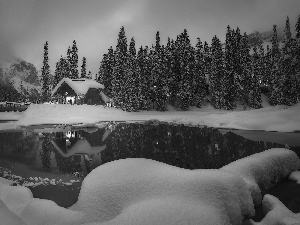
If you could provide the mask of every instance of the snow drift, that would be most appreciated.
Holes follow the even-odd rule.
[[[233,162],[221,168],[223,170],[236,174],[244,179],[247,184],[253,198],[255,206],[261,204],[261,192],[267,190],[277,183],[282,179],[287,176],[292,172],[298,170],[300,167],[300,160],[295,152],[277,148],[278,149],[272,149],[259,153],[254,154],[248,157]]]
[[[243,221],[254,216],[254,207],[251,195],[253,191],[248,187],[268,188],[272,184],[279,181],[279,179],[300,168],[300,161],[296,154],[290,150],[284,149],[271,149],[236,161],[218,170],[186,170],[148,159],[122,159],[105,164],[93,170],[84,180],[78,202],[68,209],[57,206],[53,201],[32,198],[31,192],[26,187],[15,187],[8,184],[0,183],[0,216],[6,224],[25,224],[29,225],[42,224],[70,224],[74,225],[85,224],[103,225],[118,224],[126,225],[143,224],[162,224],[166,225],[199,224],[205,225],[256,224],[251,220]],[[262,222],[257,224],[266,225],[289,221],[299,221],[299,216],[291,212],[275,197],[266,194],[262,203],[268,213]]]

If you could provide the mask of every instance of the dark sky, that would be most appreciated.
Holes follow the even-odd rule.
[[[250,33],[256,30],[261,31],[271,30],[274,23],[283,28],[287,16],[289,16],[293,31],[297,17],[300,12],[300,0],[124,0],[120,1],[114,0],[0,0],[0,56],[7,58],[14,56],[19,57],[34,64],[39,70],[42,66],[43,54],[43,45],[47,40],[49,44],[49,62],[51,70],[55,71],[55,64],[59,59],[61,55],[65,56],[68,48],[75,38],[79,51],[79,67],[84,55],[87,59],[87,69],[91,70],[93,74],[97,73],[103,55],[111,45],[115,47],[120,26],[124,26],[128,42],[133,36],[136,41],[136,47],[154,44],[156,31],[160,31],[162,45],[166,43],[168,37],[175,39],[186,27],[193,45],[198,37],[211,43],[212,36],[216,35],[224,41],[227,24],[235,29],[238,25],[242,32]]]

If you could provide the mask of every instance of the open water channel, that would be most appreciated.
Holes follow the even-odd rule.
[[[23,185],[31,189],[34,197],[52,200],[61,206],[68,207],[76,202],[84,178],[91,170],[108,162],[126,158],[146,158],[155,160],[175,166],[187,169],[202,169],[219,168],[233,161],[267,149],[281,147],[288,147],[300,156],[300,133],[286,133],[255,131],[225,130],[203,127],[187,126],[150,121],[143,123],[106,123],[100,128],[84,128],[58,125],[54,126],[37,126],[27,127],[18,131],[0,131],[0,176],[13,181],[13,185]],[[295,191],[300,192],[299,185],[292,181],[285,180],[267,192],[276,196],[289,208],[295,212],[300,212],[300,198],[295,198]],[[259,221],[263,215],[261,208],[257,210],[256,220]]]

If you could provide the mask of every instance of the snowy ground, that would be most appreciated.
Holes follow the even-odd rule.
[[[11,186],[9,181],[0,179],[0,217],[3,224],[17,225],[54,224],[91,224],[96,225],[123,224],[162,224],[166,225],[199,224],[207,225],[212,224],[245,224],[269,225],[278,224],[300,224],[300,214],[294,214],[283,205],[276,197],[269,195],[261,196],[261,191],[268,188],[293,172],[289,179],[299,181],[299,177],[300,161],[295,153],[286,149],[272,149],[236,161],[218,170],[186,170],[150,160],[142,159],[128,159],[111,162],[95,169],[84,179],[78,202],[68,209],[60,207],[51,201],[33,198],[29,189],[21,186]],[[137,121],[154,120],[195,125],[204,125],[221,128],[291,132],[300,130],[300,104],[292,107],[279,106],[273,107],[268,106],[258,110],[229,112],[220,110],[216,110],[209,106],[201,109],[184,112],[178,111],[159,112],[155,111],[127,112],[113,108],[106,108],[102,106],[52,105],[36,105],[32,104],[24,113],[0,113],[0,120],[17,120],[13,122],[0,123],[0,129],[4,130],[15,129],[25,126],[43,124],[84,124],[88,126],[100,126],[101,121]],[[254,206],[261,202],[267,214],[261,223],[256,223],[251,220],[242,221],[251,218],[254,214]]]
[[[282,106],[266,107],[258,110],[238,111],[232,111],[216,110],[209,106],[188,111],[169,111],[165,112],[151,111],[129,112],[125,112],[119,109],[113,108],[105,108],[102,106],[80,105],[63,105],[55,104],[51,105],[41,104],[31,104],[27,110],[21,113],[0,113],[0,120],[8,120],[19,119],[16,122],[0,123],[0,130],[12,129],[16,129],[21,126],[25,126],[41,124],[91,124],[98,123],[102,121],[133,121],[158,120],[173,123],[178,123],[196,125],[203,125],[220,128],[229,128],[247,130],[260,130],[271,131],[292,132],[300,130],[300,104],[290,107]]]
[[[292,172],[300,169],[300,160],[294,152],[286,149],[272,149],[235,161],[220,169],[206,170],[188,170],[172,166],[149,159],[125,159],[113,161],[95,169],[84,179],[77,203],[67,209],[59,206],[49,200],[33,198],[31,191],[27,187],[19,186],[11,186],[9,181],[0,178],[0,212],[1,224],[18,225],[38,225],[42,224],[81,225],[138,225],[142,224],[151,225],[163,224],[170,225],[198,224],[203,225],[244,225],[255,224],[259,225],[300,224],[300,214],[294,214],[283,205],[276,197],[269,195],[261,196],[261,191],[275,184],[282,178],[287,176]],[[267,215],[260,223],[253,222],[250,218],[255,214],[254,206],[261,202]],[[295,171],[290,177],[294,180],[298,180],[300,176]]]

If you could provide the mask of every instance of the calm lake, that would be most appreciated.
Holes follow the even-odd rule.
[[[14,181],[14,185],[21,185],[29,187],[33,193],[34,197],[53,200],[60,206],[68,207],[75,203],[80,190],[82,180],[93,169],[107,162],[127,158],[148,158],[186,169],[202,169],[219,168],[233,161],[267,149],[279,147],[288,147],[300,156],[300,133],[286,133],[255,131],[225,130],[204,127],[186,126],[152,121],[143,123],[106,123],[100,128],[84,128],[58,125],[54,126],[37,126],[27,127],[22,130],[14,132],[0,131],[0,176]],[[285,185],[289,188],[294,185],[293,191],[300,186],[293,182],[285,180],[281,185],[269,191],[278,197],[285,192]],[[300,211],[299,201],[294,198],[292,203],[289,199],[290,208],[294,211]],[[282,197],[284,202],[290,197]],[[261,215],[257,213],[257,218]]]

